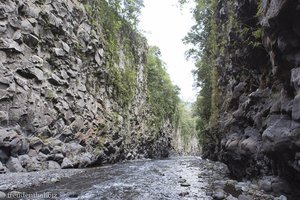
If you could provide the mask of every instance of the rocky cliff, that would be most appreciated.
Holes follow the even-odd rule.
[[[106,27],[101,26],[104,20],[114,20],[108,17],[102,19],[90,12],[91,5],[84,4],[76,0],[29,0],[0,0],[0,160],[0,173],[11,172],[16,172],[91,166],[106,163],[112,163],[125,159],[162,157],[167,156],[170,143],[170,135],[173,130],[173,126],[167,118],[160,127],[154,125],[154,116],[148,101],[145,63],[147,48],[146,40],[126,25],[119,27],[112,37],[108,37]],[[104,1],[97,1],[103,3],[99,11],[117,17]]]
[[[225,50],[217,58],[218,67],[218,121],[214,127],[206,130],[208,135],[213,135],[205,147],[206,156],[224,161],[228,165],[232,175],[238,178],[246,177],[251,178],[263,175],[273,174],[278,175],[295,184],[300,182],[300,69],[300,1],[294,0],[264,0],[260,1],[248,0],[218,1],[216,20],[219,32],[218,39],[225,38]],[[278,183],[274,183],[271,187],[275,188]],[[232,22],[227,26],[228,21]]]

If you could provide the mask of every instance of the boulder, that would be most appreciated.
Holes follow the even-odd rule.
[[[70,159],[66,158],[64,158],[62,164],[61,162],[61,167],[62,169],[71,168],[73,167],[73,164]]]
[[[61,167],[57,162],[53,161],[47,161],[47,165],[48,163],[47,168],[47,169],[52,170],[61,169]]]
[[[9,171],[12,172],[24,172],[26,171],[22,166],[18,158],[14,157],[10,157],[7,162],[6,165]]]

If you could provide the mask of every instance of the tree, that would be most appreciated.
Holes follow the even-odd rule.
[[[179,94],[179,90],[178,86],[174,85],[173,84],[164,66],[164,62],[161,59],[161,55],[160,51],[158,47],[154,46],[155,47],[150,47],[147,57],[147,73],[148,93],[149,99],[153,109],[155,116],[157,116],[157,124],[168,119],[175,123],[177,117],[178,111],[177,111],[180,100],[178,96]]]

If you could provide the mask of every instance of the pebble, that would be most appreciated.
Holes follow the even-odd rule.
[[[55,183],[59,181],[58,178],[54,177],[55,178],[51,178],[50,181],[51,183]]]
[[[190,185],[190,184],[186,182],[184,183],[179,184],[183,187],[189,187]]]
[[[185,183],[186,181],[186,179],[179,179],[178,183]]]
[[[178,196],[182,196],[181,197],[189,195],[189,192],[182,192],[178,194],[180,195]]]
[[[217,190],[213,195],[214,199],[219,200],[225,199],[226,197],[226,196],[223,190],[221,189],[217,189]]]
[[[240,195],[238,198],[238,200],[253,200],[253,198],[249,196],[244,195]]]
[[[279,196],[281,197],[277,197],[273,200],[288,200],[286,199],[288,198],[283,195]]]
[[[229,195],[226,199],[227,200],[239,200],[237,198],[232,196],[233,195]]]
[[[74,193],[73,193],[68,196],[71,198],[77,198],[79,195],[80,194]]]

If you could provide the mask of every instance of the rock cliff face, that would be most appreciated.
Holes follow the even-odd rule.
[[[207,133],[219,136],[215,143],[211,140],[205,148],[206,154],[212,158],[221,160],[227,163],[233,176],[238,178],[245,177],[254,177],[259,175],[274,174],[286,178],[289,182],[300,183],[300,59],[300,1],[294,0],[264,0],[260,1],[250,0],[235,0],[232,4],[226,1],[218,1],[218,21],[221,33],[227,32],[228,43],[225,54],[219,56],[218,65],[219,76],[218,83],[220,100],[218,104],[219,110],[219,123]],[[226,26],[222,26],[229,17],[230,13],[230,7],[238,26],[225,31]]]
[[[146,87],[145,55],[147,50],[146,42],[138,35],[131,36],[136,43],[130,45],[131,53],[135,58],[127,56],[129,50],[121,47],[118,50],[119,62],[104,59],[111,53],[107,49],[107,43],[99,29],[95,29],[91,24],[83,4],[75,0],[48,0],[44,1],[36,0],[0,0],[0,155],[0,167],[1,173],[63,168],[82,167],[115,162],[125,159],[132,159],[142,157],[149,158],[167,156],[170,143],[170,136],[173,126],[167,121],[159,128],[153,127],[151,109],[147,100]],[[134,88],[129,100],[124,98],[129,95],[121,92],[117,80],[125,76],[112,72],[125,70],[125,66],[130,66],[134,79]],[[124,39],[120,31],[118,41]],[[131,83],[123,83],[124,87]]]

